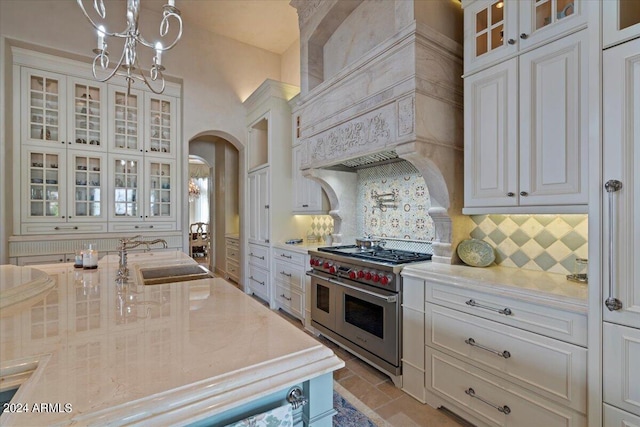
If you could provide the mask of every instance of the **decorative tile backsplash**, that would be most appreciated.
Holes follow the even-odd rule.
[[[318,215],[314,216],[311,216],[311,224],[306,236],[307,240],[313,236],[317,241],[322,242],[325,240],[326,236],[332,233],[334,224],[333,219],[330,215]]]
[[[357,220],[356,225],[358,233],[362,235],[367,234],[383,237],[431,241],[435,236],[435,231],[432,219],[427,213],[431,205],[429,193],[423,177],[411,163],[403,161],[358,170],[357,191]],[[380,205],[377,200],[382,201]]]
[[[471,237],[486,241],[496,249],[496,265],[565,274],[573,273],[576,258],[588,258],[588,215],[472,215],[471,218],[477,226],[471,231]]]

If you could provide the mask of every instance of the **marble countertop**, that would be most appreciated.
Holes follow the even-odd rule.
[[[309,250],[315,251],[319,247],[328,246],[322,242],[315,242],[311,243],[304,241],[299,244],[287,244],[283,242],[278,242],[273,244],[273,247],[287,250],[300,253],[307,254]]]
[[[132,280],[124,284],[116,284],[117,259],[105,257],[94,271],[74,269],[72,263],[37,266],[54,280],[55,285],[20,304],[17,310],[3,310],[0,319],[0,375],[6,388],[6,379],[29,376],[14,397],[13,402],[60,404],[57,411],[45,413],[7,413],[3,415],[3,425],[119,425],[124,424],[161,425],[194,422],[344,366],[331,350],[232,285],[219,278],[150,286],[139,285],[136,278],[138,266],[163,265],[191,262],[186,255],[178,253],[173,260],[159,254],[129,258]]]
[[[578,283],[566,280],[566,275],[521,269],[495,266],[483,268],[428,262],[405,267],[402,271],[402,275],[426,279],[447,285],[463,287],[545,305],[586,313],[588,309],[587,302],[588,292],[586,284]]]

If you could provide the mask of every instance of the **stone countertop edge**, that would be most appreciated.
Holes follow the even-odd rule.
[[[295,252],[304,254],[308,254],[308,251],[315,251],[319,247],[328,246],[321,243],[316,242],[312,243],[305,242],[298,244],[287,244],[283,242],[277,242],[273,244],[274,248],[287,250]]]
[[[495,266],[480,268],[461,265],[453,265],[434,263],[421,263],[405,267],[402,271],[402,276],[413,277],[433,281],[440,284],[461,287],[511,298],[586,314],[588,310],[587,299],[588,292],[586,284],[577,283],[569,281],[562,274]]]

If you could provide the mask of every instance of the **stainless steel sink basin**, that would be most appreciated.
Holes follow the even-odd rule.
[[[190,265],[177,265],[162,267],[158,267],[140,268],[140,273],[143,285],[152,285],[188,281],[215,277],[212,273],[204,267],[200,265],[188,264]]]

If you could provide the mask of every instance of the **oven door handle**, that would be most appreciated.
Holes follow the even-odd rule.
[[[342,286],[349,289],[364,293],[371,296],[384,300],[388,303],[393,303],[397,302],[397,295],[386,296],[370,291],[366,290],[350,285],[346,284],[343,282],[338,281],[334,279],[328,279],[329,282],[339,286]]]
[[[329,282],[338,286],[341,286],[353,290],[364,293],[371,296],[384,300],[389,303],[393,303],[397,302],[397,295],[386,296],[373,292],[356,287],[336,280],[331,278],[328,278],[312,273],[312,271],[307,271],[305,275]]]

